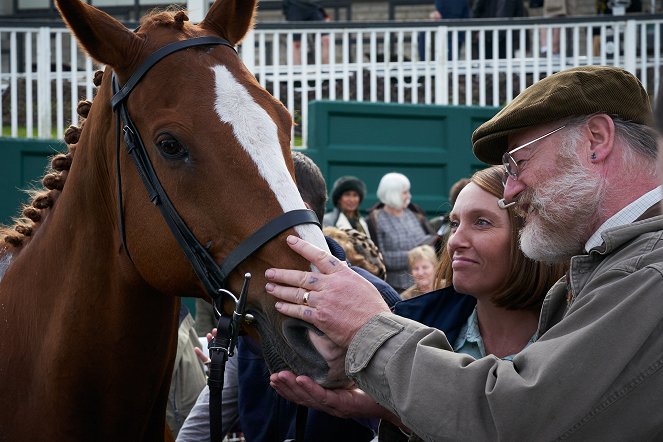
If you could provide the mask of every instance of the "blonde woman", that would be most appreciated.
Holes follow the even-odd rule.
[[[429,245],[422,245],[414,248],[408,252],[408,266],[411,274],[415,281],[415,283],[401,294],[401,299],[405,300],[433,291],[436,287],[434,283],[436,270],[438,266],[438,258],[433,247]]]

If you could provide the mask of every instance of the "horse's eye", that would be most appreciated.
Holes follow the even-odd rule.
[[[168,159],[182,159],[188,155],[188,151],[177,139],[170,135],[166,134],[162,134],[156,139],[156,144],[159,150],[164,157]]]

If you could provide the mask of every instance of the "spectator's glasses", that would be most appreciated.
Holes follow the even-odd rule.
[[[566,125],[560,127],[537,138],[515,148],[510,151],[504,153],[502,160],[505,170],[503,177],[503,183],[506,187],[506,182],[509,177],[514,180],[518,179],[519,172],[520,172],[518,162],[513,158],[512,154],[541,140],[563,129]],[[526,160],[520,160],[521,163]]]

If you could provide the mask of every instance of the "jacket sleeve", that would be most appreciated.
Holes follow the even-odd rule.
[[[213,308],[210,303],[200,298],[196,298],[195,301],[196,312],[195,317],[195,324],[194,326],[198,336],[206,336],[207,333],[210,333],[213,328],[217,326],[217,322],[214,317]]]
[[[177,436],[177,442],[207,442],[211,441],[210,428],[209,399],[209,387],[205,386],[201,392],[195,404],[191,410]],[[236,426],[239,420],[238,405],[237,356],[235,355],[227,360],[224,376],[224,383],[222,395],[222,433],[226,434]]]
[[[353,338],[346,359],[346,372],[364,390],[381,404],[401,417],[403,423],[425,440],[531,440],[533,434],[539,441],[575,436],[579,441],[590,436],[594,440],[650,440],[661,431],[661,417],[651,411],[661,407],[659,392],[663,390],[663,320],[662,297],[663,279],[659,268],[648,267],[629,275],[600,275],[582,298],[575,301],[563,320],[553,326],[535,342],[509,361],[490,356],[477,360],[469,356],[453,353],[443,332],[392,314],[381,314],[371,319]]]

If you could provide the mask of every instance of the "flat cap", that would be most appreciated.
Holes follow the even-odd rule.
[[[653,125],[653,116],[649,96],[637,78],[627,71],[620,68],[604,66],[583,66],[562,71],[547,77],[530,86],[488,121],[475,130],[472,136],[473,152],[478,159],[489,164],[500,164],[503,153],[507,150],[508,136],[512,133],[523,129],[573,117],[601,113],[619,117],[624,120],[647,125]]]

